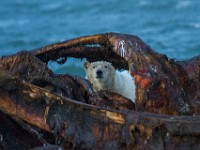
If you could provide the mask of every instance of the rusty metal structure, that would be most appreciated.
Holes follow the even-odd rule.
[[[200,55],[187,61],[176,61],[158,53],[153,50],[139,38],[133,35],[109,33],[95,35],[82,37],[58,43],[30,51],[23,51],[11,56],[4,56],[0,60],[0,149],[58,149],[58,147],[65,149],[146,149],[198,149],[200,146],[200,119],[199,115],[200,93]],[[129,70],[135,81],[136,87],[136,103],[134,104],[129,100],[115,93],[106,91],[94,92],[91,85],[87,80],[77,76],[67,75],[55,75],[47,66],[48,61],[56,61],[61,64],[67,61],[67,57],[81,58],[85,58],[89,61],[94,61],[103,60],[111,62],[116,68]]]

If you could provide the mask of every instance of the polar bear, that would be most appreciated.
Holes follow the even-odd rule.
[[[106,90],[114,92],[120,94],[129,99],[135,102],[135,85],[134,80],[128,71],[123,71],[121,72],[115,69],[111,63],[104,61],[100,61],[89,63],[91,62],[86,61],[84,64],[84,68],[86,72],[86,79],[88,79],[92,84],[95,92],[99,91],[100,90]]]

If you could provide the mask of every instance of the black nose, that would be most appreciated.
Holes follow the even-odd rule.
[[[97,70],[97,72],[96,72],[98,76],[102,76],[103,72],[101,70]]]

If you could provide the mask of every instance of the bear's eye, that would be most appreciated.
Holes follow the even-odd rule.
[[[95,69],[95,66],[91,67],[94,69]]]
[[[105,68],[107,69],[108,68],[105,64]]]

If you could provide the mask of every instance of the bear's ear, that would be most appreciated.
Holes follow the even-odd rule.
[[[108,65],[109,68],[112,69],[116,69],[113,65],[113,64],[109,62]]]
[[[90,64],[87,60],[85,63],[84,61],[84,68],[87,69],[88,69],[88,68]]]

